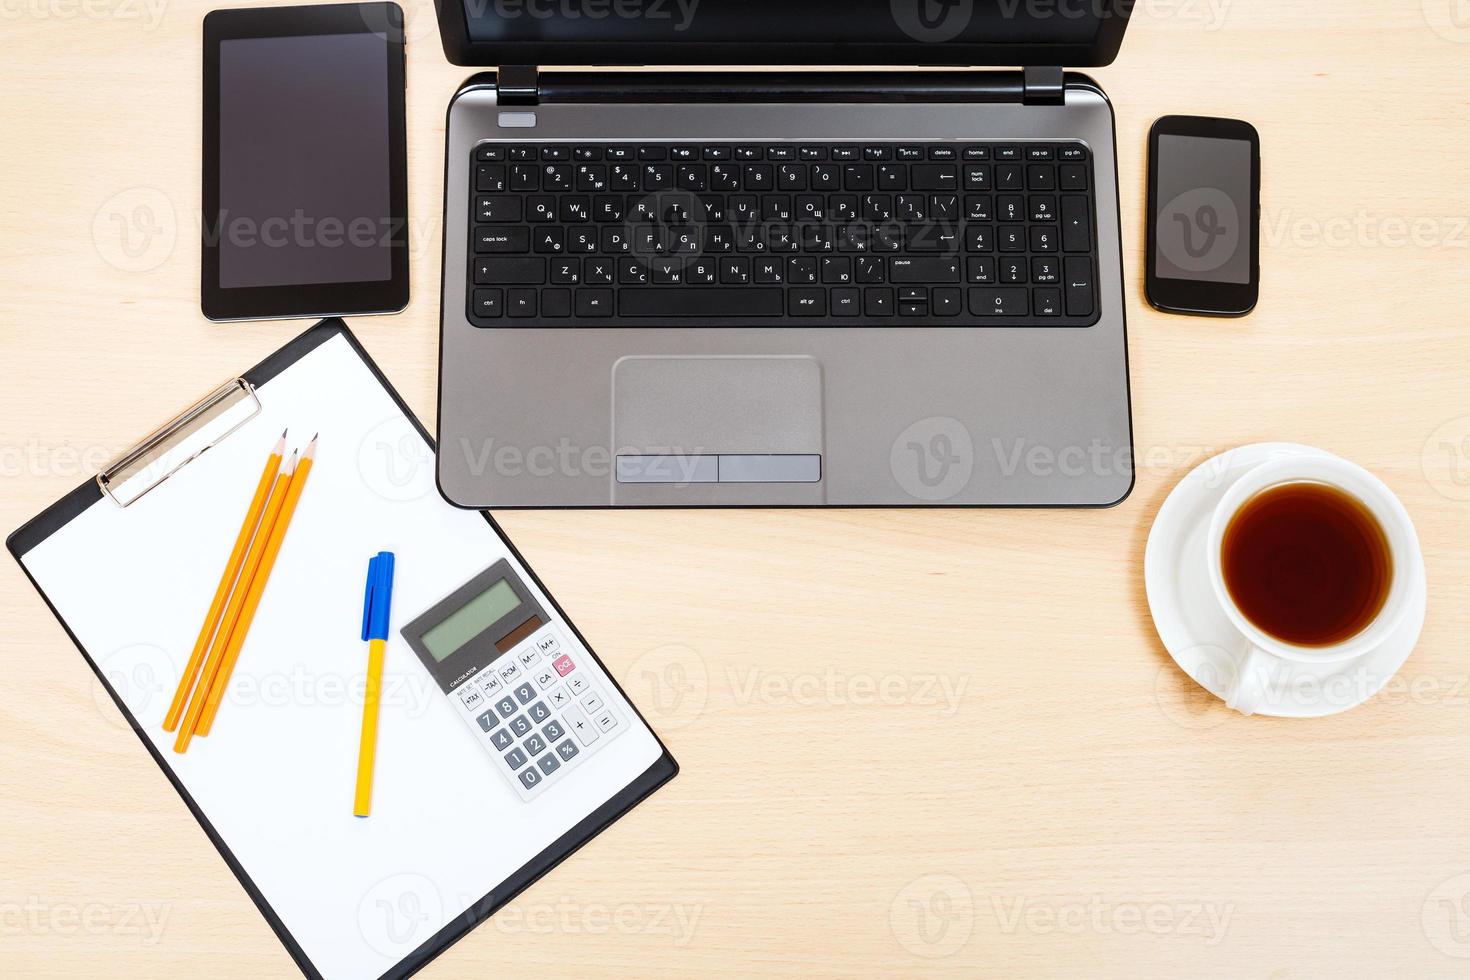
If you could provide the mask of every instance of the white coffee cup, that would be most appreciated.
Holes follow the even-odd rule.
[[[1400,501],[1382,481],[1358,465],[1332,455],[1286,457],[1265,462],[1247,472],[1229,487],[1215,507],[1207,539],[1209,575],[1217,603],[1249,645],[1226,692],[1226,704],[1246,715],[1253,714],[1262,704],[1276,676],[1286,667],[1286,661],[1310,664],[1334,663],[1354,659],[1375,649],[1403,622],[1418,589],[1423,589],[1422,579],[1412,572],[1423,564],[1418,541],[1411,519]],[[1323,484],[1344,492],[1359,501],[1374,517],[1386,536],[1392,562],[1391,579],[1385,602],[1375,619],[1354,635],[1338,643],[1319,647],[1298,646],[1275,638],[1253,625],[1235,604],[1225,584],[1221,546],[1231,519],[1252,498],[1271,487],[1302,482]]]

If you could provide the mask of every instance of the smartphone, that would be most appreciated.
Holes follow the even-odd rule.
[[[1259,135],[1251,124],[1233,119],[1173,115],[1159,118],[1150,129],[1147,223],[1146,295],[1151,305],[1165,312],[1222,317],[1244,316],[1256,306],[1259,290],[1259,209],[1260,162]]]
[[[407,304],[409,287],[403,15],[394,2],[220,9],[204,18],[204,61],[201,306],[210,320],[266,319],[397,312]]]

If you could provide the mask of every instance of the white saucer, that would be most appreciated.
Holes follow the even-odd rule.
[[[1148,601],[1157,632],[1172,658],[1187,675],[1222,700],[1248,644],[1226,617],[1214,598],[1206,562],[1206,538],[1213,509],[1229,485],[1250,469],[1266,460],[1295,455],[1331,456],[1322,450],[1291,443],[1261,443],[1241,447],[1209,459],[1190,472],[1171,492],[1155,518],[1146,547],[1145,582]],[[1412,604],[1401,626],[1375,649],[1351,661],[1323,664],[1308,664],[1286,661],[1256,714],[1283,717],[1321,717],[1341,712],[1367,701],[1393,678],[1417,642],[1424,622],[1427,600],[1423,564],[1411,571],[1419,580],[1411,590]]]

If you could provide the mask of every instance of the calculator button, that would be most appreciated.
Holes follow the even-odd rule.
[[[498,674],[501,680],[505,682],[510,682],[519,675],[520,671],[519,664],[512,659],[498,668]]]
[[[560,676],[564,677],[575,669],[575,665],[568,655],[564,654],[554,660],[552,665]]]
[[[539,724],[547,720],[551,717],[551,712],[544,702],[539,701],[527,708],[527,712],[533,721]]]
[[[473,710],[477,709],[484,701],[484,697],[477,687],[471,687],[470,689],[461,693],[460,698],[466,709]]]
[[[497,718],[494,711],[490,710],[483,713],[476,719],[483,731],[488,733],[498,722]]]
[[[510,729],[517,737],[522,737],[529,733],[533,727],[530,721],[523,715],[513,718],[509,725]]]
[[[500,679],[492,672],[482,672],[477,679],[478,685],[481,691],[487,698],[495,696],[500,690],[502,686]]]
[[[569,738],[556,746],[556,752],[563,762],[568,761],[577,755],[579,751],[572,739]]]
[[[555,754],[550,754],[541,758],[537,763],[543,773],[548,776],[561,766]]]
[[[609,711],[605,711],[594,717],[593,721],[597,728],[602,732],[607,732],[613,729],[617,724],[617,718]]]
[[[498,750],[505,751],[514,745],[514,739],[506,729],[503,728],[496,731],[491,737],[492,743]]]
[[[518,748],[511,751],[504,756],[504,760],[509,767],[514,771],[519,769],[528,761],[525,753]]]
[[[589,715],[593,715],[603,708],[604,702],[599,693],[593,692],[584,697],[581,702],[581,706]]]
[[[515,689],[514,694],[517,700],[522,704],[526,704],[535,698],[535,689],[528,683],[523,683]]]
[[[571,707],[563,714],[562,721],[573,733],[583,746],[587,746],[598,739],[599,733],[591,721],[587,719],[579,709]]]
[[[536,647],[540,652],[550,654],[559,649],[559,642],[555,635],[547,635],[536,641]]]
[[[572,700],[565,687],[559,685],[546,693],[545,698],[546,702],[555,710],[559,711],[565,708],[571,704]]]
[[[566,734],[564,729],[558,721],[553,720],[542,728],[542,733],[547,740],[553,742],[561,738]]]
[[[585,676],[578,676],[568,682],[568,689],[573,697],[578,696],[585,692],[589,687],[589,683]]]
[[[532,735],[523,744],[526,751],[533,757],[538,755],[547,748],[547,742],[539,735]]]
[[[539,784],[543,778],[541,774],[535,767],[531,767],[520,773],[518,778],[524,788],[529,789]]]
[[[557,673],[548,669],[542,669],[537,671],[534,678],[538,687],[545,690],[560,679]]]
[[[533,646],[525,649],[518,655],[518,659],[522,667],[529,669],[541,658],[541,652]]]
[[[508,718],[517,711],[518,706],[513,698],[505,697],[496,703],[496,709],[502,718]]]

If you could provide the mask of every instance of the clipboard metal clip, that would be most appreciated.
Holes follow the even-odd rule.
[[[136,445],[109,463],[95,478],[102,493],[124,508],[137,501],[206,451],[223,441],[261,411],[261,404],[254,386],[244,378],[236,378],[222,385],[193,406],[152,432]],[[185,444],[197,436],[206,439],[200,446],[185,448]],[[206,432],[215,422],[229,425],[221,432]],[[134,493],[133,484],[140,484]]]

